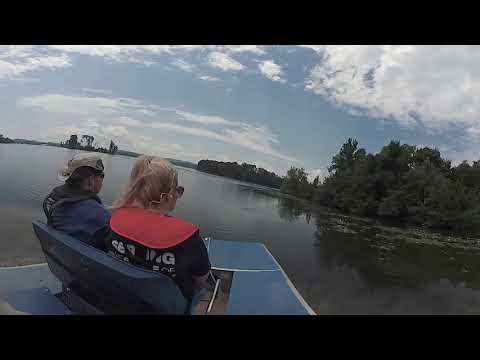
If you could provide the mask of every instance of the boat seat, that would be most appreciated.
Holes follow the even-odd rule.
[[[34,231],[40,242],[51,272],[62,282],[64,289],[73,292],[103,313],[109,314],[189,314],[191,309],[198,301],[196,296],[190,304],[172,279],[162,274],[132,265],[56,230],[40,221],[33,221],[33,227]]]

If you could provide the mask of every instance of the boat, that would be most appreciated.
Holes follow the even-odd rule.
[[[0,268],[0,304],[0,308],[9,313],[40,315],[97,315],[108,314],[215,315],[314,315],[315,313],[297,290],[277,261],[262,243],[226,241],[208,238],[204,239],[212,266],[209,278],[210,286],[197,293],[189,303],[173,280],[163,274],[137,267],[60,232],[40,221],[33,221],[33,229],[40,242],[47,263]]]

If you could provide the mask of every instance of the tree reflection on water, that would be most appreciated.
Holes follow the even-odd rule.
[[[479,247],[462,247],[460,239],[453,241],[450,238],[431,233],[384,226],[377,221],[346,216],[321,208],[310,208],[301,202],[285,198],[278,201],[279,206],[278,213],[283,220],[290,222],[300,222],[312,216],[314,225],[312,249],[314,249],[315,262],[310,262],[310,268],[305,269],[301,266],[296,269],[296,276],[305,280],[301,285],[302,293],[319,314],[480,314],[480,279],[477,274],[480,273]]]
[[[303,216],[308,224],[314,218],[315,228],[312,246],[316,248],[322,264],[326,266],[347,266],[358,271],[367,286],[374,288],[396,286],[410,288],[416,288],[423,287],[442,278],[458,283],[464,282],[469,286],[480,289],[480,279],[477,275],[480,271],[480,263],[478,259],[480,252],[478,248],[469,248],[456,247],[452,242],[446,243],[447,238],[424,232],[419,235],[415,233],[409,233],[407,229],[384,226],[377,221],[352,217],[330,212],[326,209],[309,207],[305,203],[289,198],[281,198],[279,202],[278,215],[288,222],[301,221]]]

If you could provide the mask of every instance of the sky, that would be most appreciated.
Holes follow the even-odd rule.
[[[471,161],[480,159],[480,46],[366,45],[267,45],[54,45],[46,46],[0,46],[0,134],[10,137],[59,142],[74,134],[94,135],[96,145],[108,146],[111,138],[121,149],[196,162],[201,159],[252,163],[283,176],[291,166],[306,168],[312,180],[315,175],[326,176],[332,157],[350,136],[369,152],[376,153],[392,139],[414,145],[436,147],[455,164],[465,160]]]

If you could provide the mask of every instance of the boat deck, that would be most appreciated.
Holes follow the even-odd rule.
[[[304,315],[315,314],[296,289],[275,259],[264,245],[260,243],[249,243],[207,239],[206,243],[214,275],[221,279],[214,300],[211,301],[212,291],[208,292],[196,308],[194,314],[205,314],[210,306],[209,314],[244,315]],[[72,312],[54,295],[62,292],[62,285],[50,272],[47,263],[43,264],[4,268],[0,268],[0,299],[12,305],[16,310],[32,314],[68,314]]]

